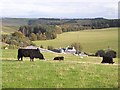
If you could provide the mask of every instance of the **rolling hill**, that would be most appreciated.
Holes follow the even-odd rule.
[[[37,41],[32,41],[38,46],[43,45],[44,48],[47,48],[47,46],[53,46],[55,48],[65,47],[69,45],[69,47],[72,43],[77,42],[81,43],[81,45],[83,49],[83,51],[91,53],[93,52],[94,54],[97,50],[102,49],[107,49],[108,47],[108,46],[116,51],[118,51],[118,29],[116,28],[108,28],[106,29],[102,29],[98,30],[100,29],[92,30],[86,30],[82,31],[72,32],[63,33],[59,35],[58,36],[57,38],[53,40]]]
[[[2,18],[2,25],[5,26],[15,26],[28,25],[29,18]]]
[[[2,28],[0,28],[0,31],[2,31],[2,34],[9,34],[14,32],[18,30],[20,26],[22,26],[22,25],[28,25],[29,18],[2,18],[0,19],[0,23],[2,23]],[[2,29],[2,30],[1,30]]]

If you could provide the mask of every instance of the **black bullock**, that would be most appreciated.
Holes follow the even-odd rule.
[[[116,58],[116,52],[112,50],[110,50],[106,52],[104,56],[103,54],[103,59],[101,63],[106,63],[113,64],[114,62],[113,63],[113,58]]]
[[[41,54],[39,49],[18,49],[18,61],[21,57],[21,60],[23,60],[23,57],[30,57],[30,61],[34,61],[34,58],[44,59],[44,55],[43,57],[42,52]]]
[[[59,57],[61,56],[57,57],[56,57],[52,60],[64,60],[64,57],[63,56]]]
[[[113,64],[114,62],[113,63],[113,58],[112,57],[108,55],[104,55],[103,58],[102,62],[100,63],[106,63]]]

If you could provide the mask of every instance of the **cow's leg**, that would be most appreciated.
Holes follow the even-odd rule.
[[[19,56],[18,56],[17,57],[19,62],[21,57]]]
[[[23,61],[23,57],[21,57],[21,61]]]
[[[113,65],[114,61],[113,63],[113,57],[111,61]]]
[[[32,57],[30,57],[30,61],[34,61],[34,58]]]
[[[20,58],[18,57],[20,56],[17,56],[18,62]]]
[[[112,61],[108,64],[113,64],[113,62],[114,64],[113,59],[109,60]]]
[[[32,58],[33,63],[34,62],[34,58]]]
[[[31,57],[30,59],[30,63],[32,61]]]

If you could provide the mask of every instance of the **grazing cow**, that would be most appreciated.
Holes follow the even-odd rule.
[[[103,58],[102,62],[100,63],[106,63],[113,64],[114,62],[113,63],[113,58],[112,57],[108,55],[104,55]]]
[[[52,60],[64,60],[64,57],[63,56],[59,57],[61,56],[57,57],[56,57]]]
[[[18,56],[17,56],[19,61],[20,57],[22,62],[24,56],[25,57],[30,57],[30,61],[34,61],[34,58],[44,59],[44,55],[43,57],[42,52],[41,54],[39,49],[18,49]]]

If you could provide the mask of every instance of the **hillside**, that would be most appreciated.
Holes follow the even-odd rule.
[[[82,27],[89,28],[93,28],[91,29],[98,28],[113,27],[120,27],[119,23],[120,25],[120,19],[112,19],[98,18],[92,18],[78,19],[67,19],[53,18],[38,18],[40,19],[29,20],[28,24],[31,25],[72,25],[74,28],[74,26],[77,27],[84,26]]]
[[[19,27],[20,26],[2,26],[2,34],[10,34],[16,31],[18,31]]]
[[[3,18],[2,21],[2,34],[10,34],[21,29],[19,28],[22,27],[21,32],[30,39],[29,37],[31,36],[31,32],[37,35],[38,35],[36,39],[41,41],[35,41],[34,43],[39,46],[42,45],[46,48],[49,45],[53,46],[54,48],[65,47],[69,45],[71,45],[72,42],[80,42],[84,50],[88,52],[94,52],[98,50],[99,49],[104,49],[108,47],[108,46],[118,51],[116,47],[117,47],[117,29],[111,30],[113,29],[107,29],[105,27],[119,27],[120,24],[117,23],[120,19],[106,19],[102,18],[86,19],[64,19],[46,18],[41,18],[37,19],[31,18]],[[96,48],[92,50],[93,47],[97,47]],[[57,28],[59,30],[56,34],[57,30]],[[105,29],[100,29],[101,28],[105,28]],[[99,28],[99,29],[95,29],[95,28]],[[61,33],[63,34],[59,34],[57,33]],[[77,31],[79,32],[74,32]],[[67,32],[69,33],[64,33]],[[54,40],[49,40],[52,39]],[[41,26],[39,26],[40,24]],[[40,27],[42,26],[42,28]],[[34,27],[34,31],[33,29]],[[46,40],[47,38],[47,42]],[[89,44],[89,48],[88,46]],[[38,38],[39,36],[39,39]],[[44,40],[46,41],[43,41]]]
[[[15,26],[28,25],[29,18],[2,18],[2,25],[5,26]]]
[[[2,28],[0,28],[0,31],[2,31],[2,34],[9,34],[15,32],[15,31],[18,31],[19,27],[23,25],[28,25],[29,18],[2,18],[0,19],[0,23],[2,23]],[[1,29],[2,29],[2,30]]]
[[[99,25],[100,27],[100,24],[104,25],[108,24],[110,27],[114,27],[119,26],[120,20],[120,19],[112,19],[98,18],[91,18],[79,19],[81,18],[75,19],[67,19],[53,18],[2,18],[1,17],[0,22],[2,21],[2,25],[5,26],[15,26],[30,25],[40,25],[38,24],[47,25],[60,25],[69,24],[76,25],[80,26],[78,25],[87,26],[92,26],[90,25],[94,26],[98,26]]]
[[[100,49],[104,49],[108,48],[108,46],[116,51],[118,51],[118,33],[117,35],[118,29],[116,28],[109,28],[107,29],[103,29],[89,30],[74,32],[69,32],[58,35],[58,37],[56,39],[52,40],[38,41],[34,41],[34,43],[38,46],[43,45],[44,48],[48,48],[46,47],[49,46],[49,45],[55,47],[53,48],[65,47],[72,44],[73,42],[77,42],[81,43],[81,45],[83,49],[83,51],[90,52],[88,53],[93,52],[93,53]]]
[[[82,19],[67,19],[51,18],[1,18],[0,21],[1,24],[2,22],[2,30],[3,34],[8,34],[13,32],[19,29],[20,26],[35,25],[42,25],[44,27],[48,26],[49,27],[53,26],[51,27],[53,27],[57,25],[60,27],[61,27],[62,31],[65,32],[74,31],[78,31],[86,29],[94,29],[98,28],[98,29],[102,28],[115,27],[119,27],[120,19],[110,19],[100,18]]]

